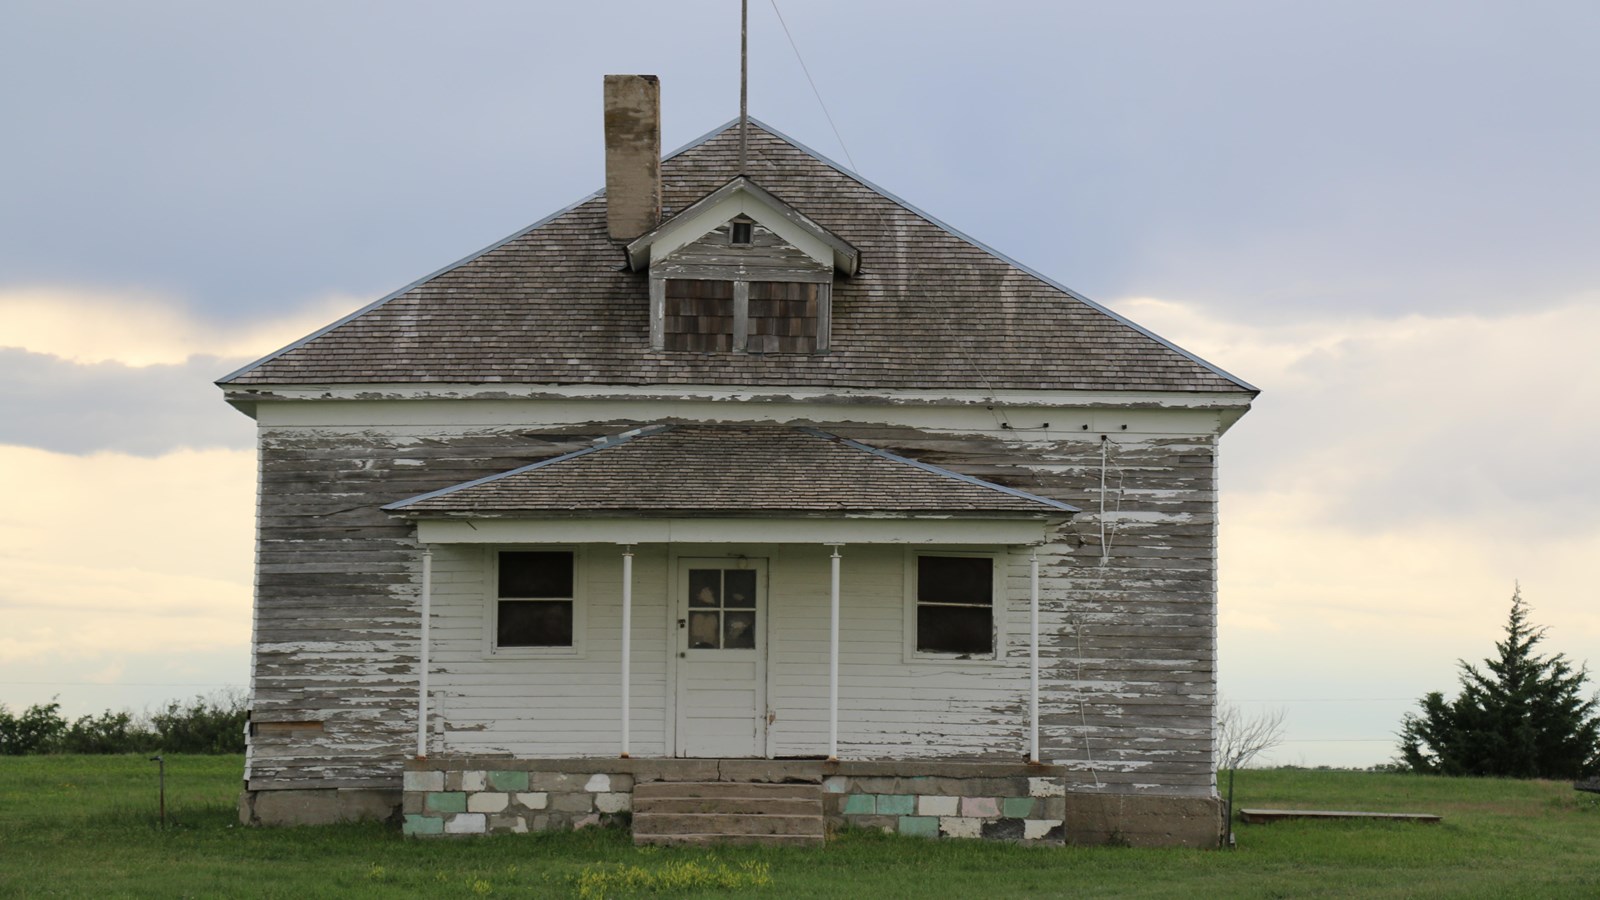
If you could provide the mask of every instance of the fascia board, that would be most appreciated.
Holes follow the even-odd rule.
[[[630,518],[422,519],[417,522],[418,540],[425,544],[595,543],[639,544],[658,543],[825,544],[1027,545],[1044,543],[1052,523],[1038,519],[986,520],[967,518],[739,518]]]
[[[477,384],[436,383],[416,384],[363,383],[334,385],[268,384],[224,387],[227,398],[236,403],[324,401],[495,400],[704,400],[776,403],[838,402],[856,405],[879,403],[892,406],[980,406],[1073,409],[1249,409],[1254,396],[1238,392],[1170,391],[1093,391],[1041,390],[1037,391],[921,390],[861,388],[782,388],[732,385],[526,384],[496,382]]]

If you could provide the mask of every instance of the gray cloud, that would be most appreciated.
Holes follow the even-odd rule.
[[[154,457],[178,448],[251,448],[254,423],[226,405],[212,381],[242,362],[197,355],[181,365],[133,367],[111,362],[83,366],[53,356],[0,347],[0,435],[0,442],[78,455],[107,450]]]
[[[1580,113],[1600,91],[1588,37],[1600,29],[1600,6],[1584,3],[1466,7],[1455,3],[987,4],[878,4],[817,0],[791,12],[790,23],[855,159],[867,175],[920,206],[1094,297],[1185,294],[1224,310],[1280,319],[1312,310],[1490,309],[1600,283],[1600,180],[1589,176],[1600,153],[1600,119]],[[470,16],[425,3],[208,5],[156,1],[138,4],[14,3],[0,45],[0,109],[11,135],[0,154],[0,268],[16,283],[136,284],[191,300],[192,310],[222,321],[262,316],[290,297],[381,294],[522,226],[600,185],[599,78],[606,71],[654,71],[664,76],[665,143],[676,146],[734,115],[737,18],[722,6],[624,2],[560,6],[477,1]],[[830,156],[844,157],[769,9],[752,9],[752,111]],[[428,65],[403,64],[396,50],[426,45]]]

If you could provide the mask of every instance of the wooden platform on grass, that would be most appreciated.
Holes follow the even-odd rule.
[[[1418,813],[1393,813],[1349,811],[1291,810],[1277,809],[1240,809],[1241,821],[1251,824],[1263,824],[1294,819],[1402,821],[1426,824],[1437,824],[1443,820],[1439,815]]]

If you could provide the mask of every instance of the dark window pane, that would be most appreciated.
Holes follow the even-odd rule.
[[[715,612],[698,612],[690,612],[689,619],[689,647],[693,649],[717,649],[719,645],[719,615]]]
[[[721,589],[721,570],[691,569],[689,575],[689,591],[690,605],[698,607],[716,607],[720,605]]]
[[[724,616],[724,640],[723,647],[727,649],[754,649],[756,645],[756,636],[755,632],[756,614],[752,612],[726,612]]]
[[[569,601],[499,601],[497,645],[501,647],[570,647],[573,643],[573,602]]]
[[[959,557],[919,556],[918,561],[918,601],[922,603],[934,603],[991,604],[993,596],[992,559],[980,557]]]
[[[572,552],[538,552],[517,551],[499,553],[499,596],[513,598],[573,598],[574,556]]]
[[[724,574],[725,578],[725,591],[724,606],[731,608],[754,608],[756,604],[756,572],[752,570],[726,570]]]
[[[931,652],[987,655],[993,653],[992,609],[975,607],[919,606],[917,612],[917,650]]]

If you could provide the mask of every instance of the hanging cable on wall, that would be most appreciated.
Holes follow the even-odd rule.
[[[1093,756],[1086,716],[1086,705],[1084,701],[1084,684],[1082,638],[1083,624],[1081,616],[1073,616],[1072,620],[1076,651],[1076,683],[1077,703],[1080,720],[1080,734],[1082,738],[1085,757],[1090,772],[1096,786],[1101,786]]]
[[[1124,492],[1124,474],[1111,452],[1111,442],[1108,435],[1101,434],[1099,485],[1099,530],[1101,553],[1100,566],[1109,565],[1111,547],[1116,535],[1116,527],[1120,519],[1120,510]],[[1113,469],[1116,475],[1115,500],[1108,517],[1108,497],[1110,490],[1108,483],[1108,475]]]

